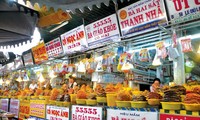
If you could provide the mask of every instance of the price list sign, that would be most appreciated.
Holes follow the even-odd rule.
[[[62,44],[61,43],[60,38],[57,38],[45,44],[47,53],[49,58],[57,57],[58,56],[62,54],[63,54]]]
[[[9,103],[9,99],[1,99],[1,109],[8,112]]]
[[[97,107],[83,106],[79,106],[73,105],[72,108],[72,116],[71,120],[103,120],[102,117],[102,112],[103,114],[102,109],[101,107]]]
[[[19,109],[20,101],[17,99],[11,99],[10,102],[10,110],[9,108],[10,112],[11,113],[15,114],[15,118],[18,118],[19,113]]]

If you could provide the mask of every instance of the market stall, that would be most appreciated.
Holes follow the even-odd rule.
[[[200,83],[198,79],[192,80],[185,79],[185,70],[192,77],[195,73],[192,69],[195,65],[190,61],[191,57],[192,45],[193,39],[188,36],[186,31],[183,38],[182,32],[190,28],[184,29],[185,26],[179,28],[179,24],[171,19],[175,18],[174,12],[165,7],[170,5],[171,8],[177,9],[176,3],[172,4],[175,1],[159,0],[142,0],[119,7],[115,12],[97,19],[85,22],[80,25],[76,25],[65,31],[66,29],[56,32],[60,35],[55,37],[51,40],[45,43],[45,38],[32,48],[16,58],[13,63],[7,64],[0,69],[6,73],[0,78],[3,88],[0,92],[1,96],[1,109],[15,114],[15,118],[23,119],[30,118],[38,119],[59,120],[128,120],[132,119],[145,120],[165,120],[186,119],[199,120],[200,112]],[[196,0],[193,5],[190,2],[190,7],[199,7]],[[88,14],[92,16],[91,10]],[[168,21],[170,16],[171,23]],[[117,7],[112,5],[109,7]],[[186,58],[186,63],[183,62]],[[182,1],[176,0],[180,3]]]

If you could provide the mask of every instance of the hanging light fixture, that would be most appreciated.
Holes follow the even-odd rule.
[[[76,73],[74,73],[73,72],[72,77],[76,77]]]
[[[127,62],[125,63],[124,63],[121,69],[124,73],[128,73],[130,70],[134,69],[134,67],[131,63]]]
[[[5,82],[8,86],[10,84],[10,80],[6,80],[7,81]]]
[[[50,78],[55,78],[56,76],[53,71],[53,69],[50,73]]]
[[[23,80],[25,82],[29,81],[30,80],[27,74],[25,74]]]
[[[78,72],[81,73],[85,73],[86,71],[86,69],[84,63],[81,61],[78,67]]]
[[[197,52],[199,55],[200,53],[200,44]]]
[[[1,86],[4,82],[1,76],[0,80],[0,84]]]
[[[44,77],[43,76],[41,72],[39,79],[37,80],[41,83],[45,81]]]
[[[21,82],[22,82],[22,79],[20,75],[19,76],[16,81]]]
[[[153,66],[158,66],[162,65],[161,60],[160,62],[160,58],[157,57],[157,54],[156,54],[154,59],[152,63]]]

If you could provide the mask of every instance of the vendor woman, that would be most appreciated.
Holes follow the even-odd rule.
[[[155,78],[153,83],[151,87],[150,86],[150,91],[153,92],[157,92],[158,89],[161,88],[161,82],[159,78]]]
[[[69,77],[69,82],[68,83],[69,89],[74,89],[75,87],[76,85],[77,87],[77,84],[74,79],[75,79],[71,74]]]

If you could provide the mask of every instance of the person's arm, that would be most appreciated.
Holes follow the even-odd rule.
[[[72,88],[73,86],[73,90],[78,84],[75,82],[74,82]]]
[[[154,86],[150,86],[150,92],[154,92],[153,87]]]
[[[35,89],[39,88],[38,87],[37,83],[36,85],[35,83]]]
[[[31,88],[32,84],[31,83],[29,86],[29,89],[33,89]]]

